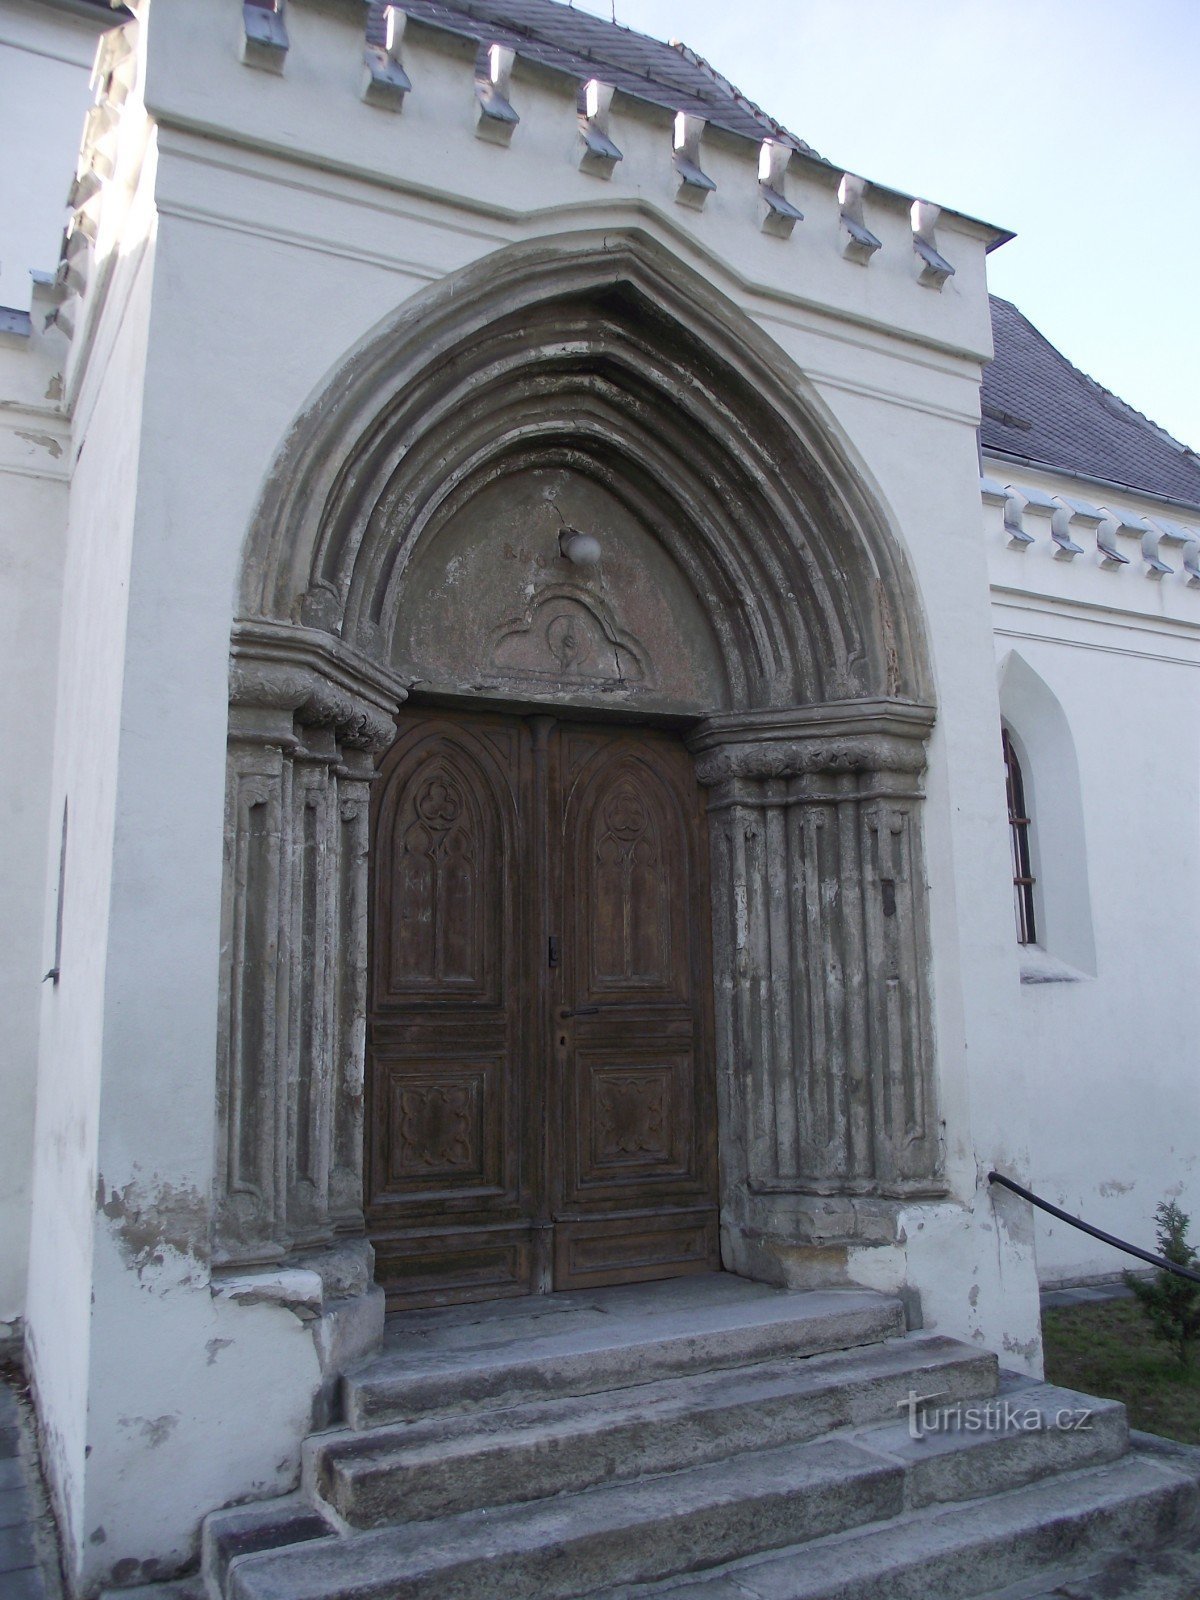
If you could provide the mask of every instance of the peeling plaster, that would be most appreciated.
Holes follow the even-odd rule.
[[[18,430],[14,430],[15,436],[37,448],[45,449],[53,459],[60,459],[64,453],[62,443],[55,435]]]
[[[210,1366],[214,1364],[221,1350],[230,1346],[235,1342],[231,1339],[225,1338],[211,1338],[206,1344],[207,1360],[206,1364]]]
[[[1024,1361],[1032,1365],[1036,1360],[1040,1352],[1040,1342],[1038,1338],[1034,1338],[1027,1340],[1019,1340],[1006,1333],[1002,1341],[1005,1352],[1018,1356]]]
[[[163,1184],[151,1193],[133,1180],[120,1189],[114,1187],[106,1192],[102,1176],[97,1183],[96,1208],[114,1224],[114,1233],[123,1256],[140,1278],[148,1267],[164,1265],[166,1250],[207,1264],[209,1243],[209,1207],[207,1197],[196,1188]]]

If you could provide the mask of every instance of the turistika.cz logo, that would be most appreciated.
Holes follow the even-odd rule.
[[[1003,1432],[1039,1432],[1054,1429],[1064,1431],[1086,1431],[1092,1427],[1092,1412],[1089,1407],[1063,1408],[1051,1412],[1018,1400],[996,1399],[980,1404],[960,1403],[938,1406],[935,1402],[945,1399],[944,1395],[921,1396],[911,1389],[906,1399],[897,1403],[897,1408],[908,1413],[909,1437],[918,1441],[932,1434]]]

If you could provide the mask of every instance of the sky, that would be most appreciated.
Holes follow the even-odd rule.
[[[1200,0],[573,0],[578,7],[659,38],[681,38],[767,111],[829,159],[855,173],[1014,231],[1018,236],[988,258],[991,291],[1012,301],[1079,367],[1189,445],[1200,450],[1200,74]]]

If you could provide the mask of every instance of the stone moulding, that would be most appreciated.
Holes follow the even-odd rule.
[[[509,247],[418,295],[349,354],[326,394],[296,421],[275,462],[248,538],[230,684],[216,1259],[230,1267],[294,1260],[361,1233],[369,788],[410,677],[401,675],[398,623],[422,552],[441,524],[483,486],[518,460],[522,471],[555,470],[566,460],[638,512],[705,608],[721,686],[688,738],[709,794],[724,1264],[752,1276],[781,1276],[786,1252],[895,1239],[902,1206],[943,1192],[935,1107],[921,813],[925,743],[934,718],[920,600],[901,546],[864,478],[782,351],[733,304],[640,232],[588,234]],[[543,685],[538,703],[588,704],[569,672]],[[402,671],[439,681],[420,659]]]
[[[877,699],[708,720],[691,736],[698,778],[709,790],[718,1056],[730,1066],[721,1076],[723,1211],[727,1255],[757,1274],[792,1247],[894,1242],[899,1207],[913,1199],[943,1194],[939,1129],[935,1113],[926,943],[927,910],[919,807],[932,707]]]
[[[218,1206],[214,1260],[219,1264],[266,1264],[361,1231],[363,1064],[365,1037],[369,794],[377,753],[395,738],[394,715],[406,691],[331,637],[311,629],[250,622],[235,628],[231,660],[219,1076]]]

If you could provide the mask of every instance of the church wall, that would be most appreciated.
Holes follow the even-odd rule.
[[[339,352],[408,287],[384,272],[321,256],[315,280],[283,248],[173,217],[166,201],[156,241],[154,322],[147,368],[124,695],[107,1000],[105,1088],[100,1140],[96,1242],[85,1569],[103,1577],[134,1558],[176,1566],[193,1556],[200,1508],[284,1491],[292,1485],[320,1377],[308,1305],[244,1304],[211,1290],[208,1262],[208,1206],[215,1141],[216,1035],[229,634],[242,542],[267,465],[294,412]]]
[[[812,188],[812,228],[787,243],[758,234],[753,148],[714,144],[713,169],[734,199],[697,214],[674,204],[667,122],[631,112],[615,136],[658,177],[608,187],[574,170],[574,109],[560,85],[524,87],[531,151],[501,151],[474,139],[470,62],[413,47],[414,97],[399,120],[359,105],[353,33],[324,5],[290,7],[294,53],[283,80],[242,68],[233,56],[239,7],[226,6],[226,30],[202,27],[203,8],[168,2],[156,10],[147,95],[166,123],[158,132],[153,253],[124,265],[127,300],[108,292],[107,338],[83,372],[65,611],[59,743],[51,805],[73,795],[63,985],[46,1002],[31,1348],[72,1564],[85,1585],[164,1572],[193,1556],[199,1513],[220,1502],[287,1489],[320,1380],[306,1271],[243,1304],[209,1270],[229,631],[246,533],[269,466],[296,415],[346,350],[422,286],[500,246],[541,232],[638,224],[712,278],[810,372],[815,404],[878,492],[914,565],[928,616],[939,710],[927,780],[926,848],[931,893],[935,1019],[950,1198],[911,1212],[902,1246],[858,1251],[848,1266],[859,1280],[920,1286],[930,1323],[1005,1350],[1007,1362],[1037,1368],[1036,1303],[1023,1213],[992,1205],[978,1178],[989,1162],[1025,1161],[1019,1088],[1003,1075],[1016,974],[1009,951],[1002,790],[980,704],[999,710],[987,636],[974,446],[978,360],[988,349],[982,230],[948,220],[942,245],[961,273],[942,293],[921,287],[903,212],[881,207],[885,251],[867,268],[841,259],[832,191]],[[252,138],[322,146],[324,170],[196,136],[219,108],[232,119],[260,117]],[[439,156],[431,133],[411,154],[404,140],[422,92],[462,97],[463,115]],[[410,163],[385,186],[367,182],[367,156],[378,167]],[[470,208],[444,205],[441,185],[467,190]]]
[[[103,361],[97,360],[77,411],[65,568],[49,837],[45,843],[48,889],[45,926],[53,930],[63,807],[68,806],[59,983],[43,988],[26,1347],[43,1435],[44,1459],[70,1557],[81,1543],[93,1307],[93,1224],[97,1194],[97,1150],[104,1058],[105,996],[113,883],[113,857],[126,624],[150,268],[144,256],[117,279],[125,298],[124,316]]]
[[[84,19],[46,7],[5,0],[0,5],[0,128],[7,150],[21,153],[0,170],[0,563],[0,648],[10,724],[8,747],[23,754],[5,764],[0,783],[6,825],[0,843],[0,877],[5,884],[6,936],[0,955],[0,1001],[6,1021],[6,1047],[0,1065],[5,1116],[0,1126],[0,1328],[15,1327],[24,1310],[41,980],[54,957],[42,934],[62,563],[70,466],[69,436],[61,402],[67,346],[60,333],[44,329],[52,305],[32,274],[50,274],[57,263],[66,198],[90,94],[88,84],[98,28]]]
[[[4,1117],[0,1121],[0,1326],[15,1326],[24,1310],[42,976],[53,963],[53,941],[43,934],[60,603],[70,461],[70,434],[53,395],[60,389],[67,346],[58,333],[44,334],[37,322],[30,336],[0,340],[0,574],[0,673],[5,684],[5,747],[12,754],[0,769],[0,801],[6,824],[0,835],[0,874],[5,886],[5,936],[0,952],[0,1008],[5,1019],[5,1047],[0,1057]]]
[[[1035,541],[1022,551],[1009,547],[999,504],[986,508],[985,538],[991,572],[997,665],[1003,687],[1019,670],[1031,679],[1008,721],[1030,747],[1025,765],[1037,860],[1040,953],[1011,948],[1025,977],[1013,999],[1019,1049],[1030,1077],[1031,1187],[1057,1205],[1143,1247],[1154,1248],[1154,1209],[1165,1197],[1200,1215],[1200,1185],[1193,1134],[1200,1108],[1194,1062],[1200,1006],[1191,976],[1191,953],[1200,943],[1200,717],[1195,686],[1200,656],[1200,592],[1183,565],[1188,548],[1172,538],[1150,544],[1172,572],[1151,577],[1141,534],[1125,527],[1111,541],[1126,562],[1113,562],[1097,544],[1094,522],[1075,517],[1069,530],[1081,554],[1056,560],[1049,508],[1026,508],[1022,525]],[[1198,524],[1193,512],[993,460],[984,464],[989,478],[1180,528]],[[1120,1272],[1130,1259],[1049,1218],[1038,1216],[1038,1276],[1049,1284]],[[1086,868],[1086,902],[1056,906],[1045,899],[1075,867],[1046,837],[1056,829],[1074,836]],[[1055,745],[1072,742],[1078,771],[1078,799],[1052,769]],[[1078,939],[1078,924],[1089,916],[1093,957]]]
[[[96,24],[51,7],[4,0],[0,5],[0,136],[9,152],[20,152],[20,159],[7,161],[0,177],[0,306],[28,311],[31,301],[31,272],[52,273],[57,265],[65,207],[86,111],[91,103],[89,81],[98,29]]]

